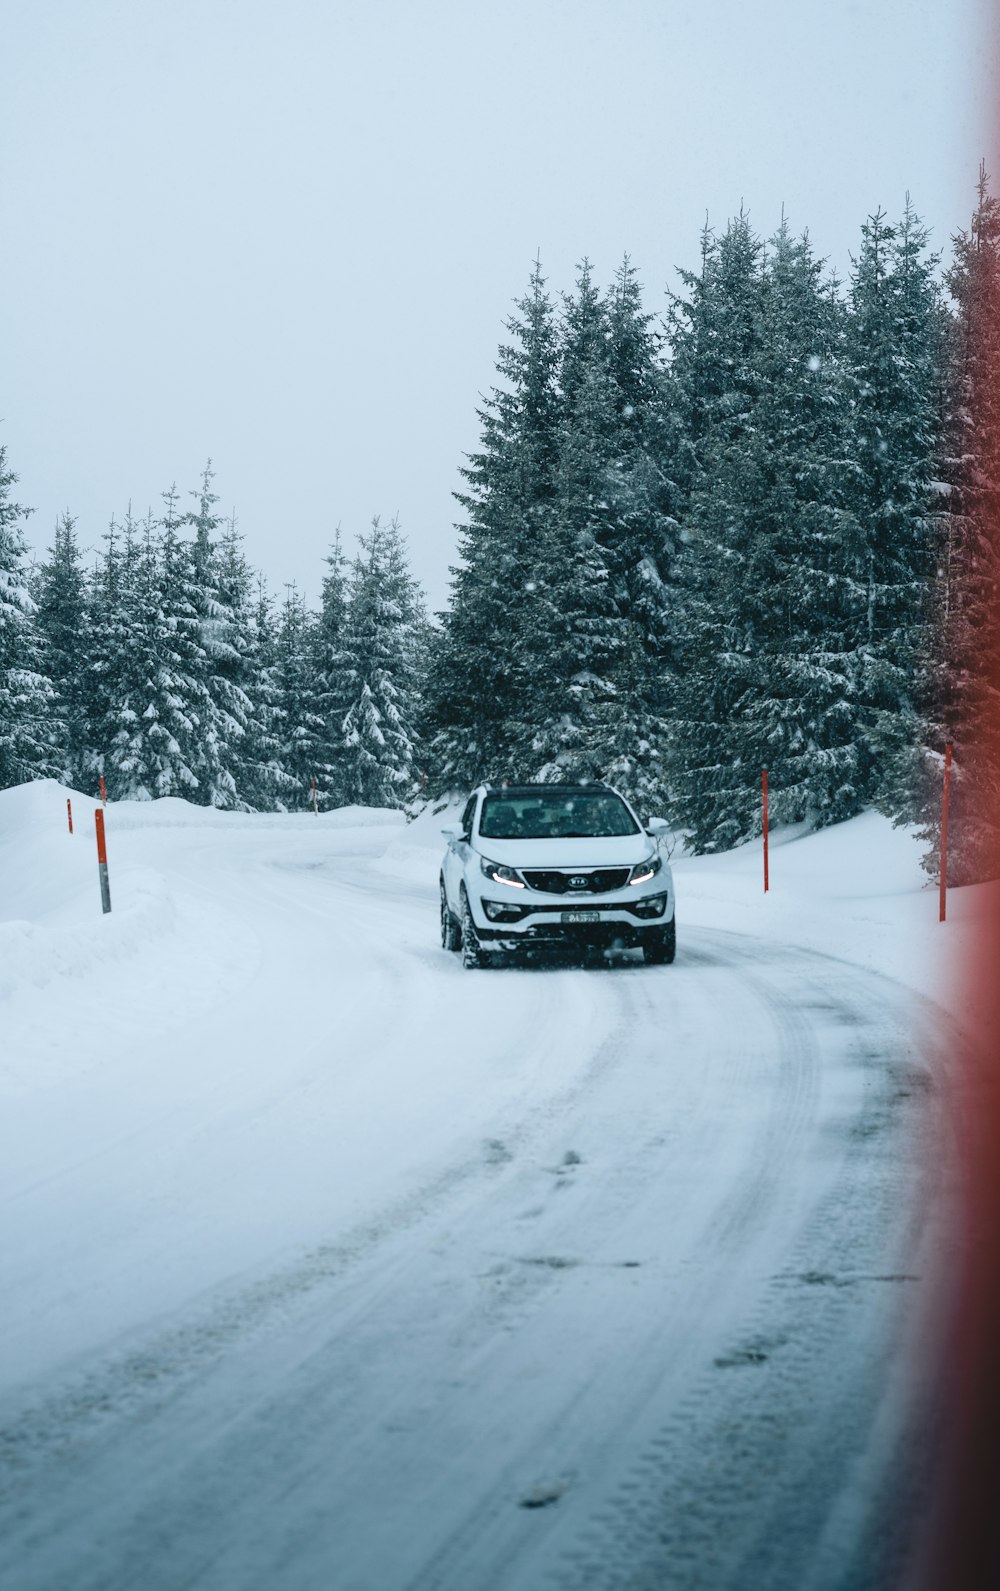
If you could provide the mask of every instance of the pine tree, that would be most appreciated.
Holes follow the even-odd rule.
[[[929,673],[930,717],[921,788],[921,815],[929,845],[925,865],[934,878],[939,875],[942,763],[946,741],[954,743],[948,878],[957,885],[995,877],[1000,844],[994,815],[1000,810],[1000,758],[995,727],[1000,721],[1000,389],[1000,203],[990,192],[985,165],[980,168],[976,209],[969,229],[953,238],[954,259],[945,279],[955,308],[948,329],[941,478],[936,484],[943,510],[937,517],[938,530],[932,661]]]
[[[70,785],[90,789],[86,678],[86,664],[92,644],[87,625],[87,583],[75,531],[76,521],[67,510],[56,523],[52,548],[39,569],[35,585],[36,610],[34,624],[45,661],[45,669],[56,695],[56,712],[61,728],[58,747],[62,776]]]
[[[195,800],[225,809],[239,804],[232,764],[236,759],[235,747],[245,730],[247,702],[240,680],[243,664],[234,640],[235,618],[221,588],[219,572],[219,532],[226,520],[217,512],[218,496],[212,490],[213,472],[210,458],[205,466],[199,488],[189,494],[196,499],[197,509],[188,513],[180,523],[192,526],[194,541],[184,549],[188,574],[184,599],[195,614],[198,656],[191,656],[192,675],[205,690],[198,715],[199,731],[193,750],[193,765],[199,779]],[[183,561],[176,561],[179,574]]]
[[[275,638],[271,680],[273,695],[274,729],[278,744],[278,762],[284,776],[278,798],[282,810],[306,810],[311,803],[311,782],[315,774],[322,722],[318,709],[318,692],[313,665],[313,622],[303,598],[294,585],[288,584]]]
[[[286,770],[282,761],[284,716],[278,670],[278,634],[271,601],[262,578],[259,577],[243,652],[245,662],[249,708],[244,736],[240,742],[237,781],[241,801],[254,811],[275,811],[302,807],[301,781]]]
[[[619,419],[608,353],[609,330],[606,312],[585,259],[573,298],[566,300],[561,355],[562,416],[556,434],[557,456],[552,493],[541,528],[529,580],[531,622],[520,645],[525,687],[518,701],[511,703],[511,770],[516,776],[558,780],[592,778],[605,771],[611,759],[618,699],[614,676],[626,653],[626,630],[610,571],[616,531],[609,495],[619,442]]]
[[[732,720],[741,689],[723,664],[740,635],[740,616],[747,574],[749,533],[742,511],[742,468],[760,394],[764,327],[764,284],[761,243],[743,212],[718,239],[707,230],[703,233],[701,273],[682,276],[689,297],[673,299],[670,318],[676,400],[689,440],[690,499],[685,512],[682,632],[679,643],[681,669],[672,726],[673,814],[699,850],[726,849],[744,836],[748,821],[746,794],[749,773],[742,768]]]
[[[415,720],[414,661],[421,642],[423,615],[419,589],[409,573],[402,535],[396,520],[384,527],[376,516],[367,535],[359,537],[360,549],[352,570],[345,630],[346,678],[350,701],[343,725],[345,748],[345,792],[349,802],[370,806],[403,807],[415,792]]]
[[[850,458],[854,417],[844,365],[845,314],[835,280],[825,284],[807,237],[795,240],[783,222],[766,265],[761,393],[756,422],[746,450],[752,464],[742,484],[747,511],[756,527],[750,576],[744,600],[744,647],[731,661],[744,689],[739,734],[742,763],[753,773],[753,811],[757,803],[756,760],[768,768],[774,822],[807,820],[815,827],[857,814],[868,796],[863,728],[858,719],[858,696],[862,665],[857,639],[861,610],[862,530],[850,506],[854,476]],[[746,832],[757,832],[756,816]]]
[[[326,559],[327,573],[322,583],[321,603],[314,634],[314,666],[316,673],[316,709],[321,725],[317,735],[316,772],[319,805],[325,809],[342,805],[345,799],[345,748],[343,722],[350,706],[345,639],[347,620],[347,564],[338,527]]]
[[[678,815],[700,848],[726,848],[758,830],[760,768],[767,766],[775,821],[835,822],[875,798],[896,816],[910,813],[918,722],[916,685],[920,652],[925,643],[938,312],[925,231],[908,205],[899,229],[888,226],[881,212],[865,226],[846,313],[834,283],[826,283],[805,239],[795,242],[784,224],[765,260],[743,216],[719,242],[705,238],[703,273],[675,321],[675,373],[686,404],[695,461],[685,560],[687,647],[675,729]]]
[[[111,646],[102,739],[104,745],[103,770],[111,798],[148,800],[164,796],[191,796],[198,784],[191,767],[194,736],[186,698],[184,677],[178,669],[176,628],[166,600],[167,573],[153,515],[148,513],[138,536],[130,509],[124,522],[120,549],[110,543],[106,579],[114,600],[109,623]]]
[[[129,511],[119,545],[112,533],[104,568],[95,582],[95,623],[104,643],[103,666],[99,666],[95,742],[103,748],[101,766],[112,798],[152,799],[169,795],[199,800],[199,768],[218,766],[211,701],[206,684],[190,548],[181,539],[176,490],[163,493],[165,512],[158,522],[148,513],[139,536]]]
[[[605,775],[646,811],[662,809],[668,798],[667,759],[669,722],[677,663],[677,635],[680,619],[676,577],[685,489],[686,448],[671,382],[662,362],[662,343],[643,307],[637,274],[626,255],[607,296],[608,354],[618,420],[616,454],[605,490],[615,530],[607,545],[610,581],[626,630],[623,656],[616,673],[617,706],[612,756]]]
[[[916,774],[921,725],[917,687],[921,659],[929,652],[930,584],[934,565],[935,537],[932,483],[937,444],[941,317],[935,271],[938,257],[927,254],[928,233],[907,200],[901,223],[891,227],[880,210],[862,227],[862,246],[852,272],[848,337],[854,419],[852,446],[855,480],[851,506],[863,536],[866,601],[859,686],[871,774],[868,795],[885,811],[898,819],[915,816]]]
[[[746,428],[756,391],[756,366],[759,353],[762,243],[750,224],[749,215],[742,210],[719,239],[707,224],[701,234],[701,260],[699,272],[683,270],[679,273],[687,295],[669,294],[667,318],[672,396],[684,442],[679,462],[683,488],[690,493],[704,480],[706,451],[719,432],[734,440]]]
[[[722,429],[706,456],[710,466],[695,499],[691,564],[703,644],[682,695],[690,712],[700,698],[712,702],[714,731],[702,732],[701,745],[710,744],[722,794],[690,817],[698,844],[715,846],[734,843],[758,832],[761,769],[768,767],[773,822],[829,823],[858,812],[865,800],[864,757],[858,720],[860,581],[860,528],[847,506],[854,477],[847,453],[851,411],[842,367],[843,311],[834,283],[825,284],[807,238],[795,240],[784,220],[760,272],[760,332],[751,423],[732,436]]]
[[[255,678],[254,655],[257,644],[254,597],[254,575],[243,554],[235,514],[231,516],[212,554],[212,582],[214,590],[215,624],[207,636],[203,626],[202,642],[210,661],[209,687],[215,718],[219,728],[224,779],[219,781],[217,805],[230,805],[240,810],[253,809],[254,803],[245,786],[257,781],[256,754],[249,766],[246,743],[254,710],[252,695]]]
[[[61,769],[58,748],[63,732],[56,715],[56,698],[51,684],[42,671],[42,661],[32,622],[34,604],[29,593],[23,523],[31,511],[13,500],[11,493],[19,478],[8,467],[6,446],[0,443],[0,788],[36,778],[58,776]]]
[[[539,543],[554,495],[560,403],[557,389],[558,333],[539,263],[535,265],[528,292],[507,324],[511,341],[500,348],[497,364],[499,381],[478,411],[482,429],[480,447],[462,470],[468,489],[456,496],[468,519],[460,531],[461,566],[453,570],[451,603],[432,651],[425,726],[432,766],[432,787],[440,791],[466,788],[480,778],[505,775],[511,751],[509,727],[530,687],[522,657],[522,642],[535,623],[530,587]]]
[[[130,601],[135,553],[130,510],[129,515],[129,576],[124,576],[120,528],[113,516],[104,537],[105,547],[88,584],[86,628],[90,641],[82,682],[87,729],[87,749],[80,778],[80,788],[96,794],[99,777],[110,773],[109,748],[119,726],[117,718],[128,668],[134,656],[133,610]]]

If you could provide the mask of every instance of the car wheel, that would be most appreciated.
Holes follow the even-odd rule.
[[[657,935],[646,940],[643,945],[644,960],[648,964],[668,964],[674,962],[676,951],[676,921],[673,917],[668,925]]]
[[[441,944],[444,949],[451,952],[457,952],[461,947],[462,937],[459,925],[449,907],[443,881],[440,882],[440,906]]]
[[[462,958],[463,968],[480,968],[489,964],[487,954],[482,950],[472,916],[467,895],[463,887],[461,899],[461,925],[460,929]]]

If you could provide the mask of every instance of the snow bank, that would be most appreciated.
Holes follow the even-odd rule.
[[[109,916],[101,911],[94,822],[97,800],[47,779],[0,791],[0,1000],[8,1033],[32,1033],[31,1013],[41,996],[51,1002],[63,991],[78,1012],[82,982],[119,964],[119,976],[103,987],[118,1004],[125,979],[137,1005],[147,996],[153,1020],[166,1023],[161,997],[168,987],[182,994],[187,1012],[217,1000],[224,988],[246,976],[240,958],[251,964],[254,953],[240,920],[213,913],[212,856],[221,844],[246,844],[250,832],[271,846],[268,862],[295,868],[301,851],[311,858],[319,838],[357,831],[381,848],[406,823],[401,813],[352,806],[325,814],[249,815],[217,812],[178,799],[109,803],[105,813],[112,906]],[[70,1034],[63,1055],[42,1064],[27,1042],[2,1046],[0,1077],[17,1087],[64,1075],[95,1052],[94,1032]],[[193,899],[189,881],[176,882],[171,832],[189,830],[191,847],[204,847],[204,899]],[[72,801],[74,833],[68,831],[66,798]],[[102,1021],[94,993],[93,1029]]]
[[[166,878],[154,869],[133,864],[111,872],[113,913],[105,920],[101,911],[93,814],[99,803],[49,780],[0,791],[0,999],[11,997],[22,989],[40,990],[58,979],[80,977],[100,962],[131,956],[175,928],[176,912]],[[66,809],[67,795],[73,802],[74,834],[69,833]],[[116,826],[114,818],[108,818],[109,846]]]
[[[949,1000],[951,949],[960,934],[957,899],[969,891],[953,892],[949,897],[952,922],[938,923],[938,893],[921,868],[923,845],[913,829],[894,826],[873,811],[814,833],[800,828],[773,831],[771,838],[768,894],[763,891],[762,841],[758,840],[716,856],[674,858],[679,917],[685,923],[749,934],[771,943],[791,943],[861,965],[941,1001]]]

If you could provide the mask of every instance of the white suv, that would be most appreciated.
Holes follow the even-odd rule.
[[[444,948],[461,952],[465,967],[482,967],[506,951],[563,945],[580,949],[588,959],[597,959],[607,950],[641,946],[646,961],[662,963],[674,960],[676,941],[673,881],[661,843],[670,828],[664,819],[648,819],[645,829],[624,797],[604,784],[528,784],[478,787],[469,798],[460,823],[442,829],[448,842],[440,877],[441,936]]]

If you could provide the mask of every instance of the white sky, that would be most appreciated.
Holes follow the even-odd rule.
[[[376,512],[399,515],[433,606],[443,605],[455,544],[457,465],[477,440],[476,397],[490,385],[504,317],[524,289],[537,248],[552,289],[568,288],[584,252],[604,282],[628,250],[655,310],[676,266],[694,264],[705,211],[719,225],[744,201],[761,231],[775,226],[782,206],[844,273],[864,215],[880,204],[897,213],[908,188],[941,245],[970,215],[977,164],[987,145],[985,0],[398,0],[1,0],[3,91],[0,97],[0,430],[40,547],[64,505],[77,514],[83,543],[97,546],[112,510],[144,510],[173,479],[186,492],[211,453],[224,508],[235,504],[249,555],[276,587],[293,578],[315,599],[328,539],[339,520],[349,540]]]

